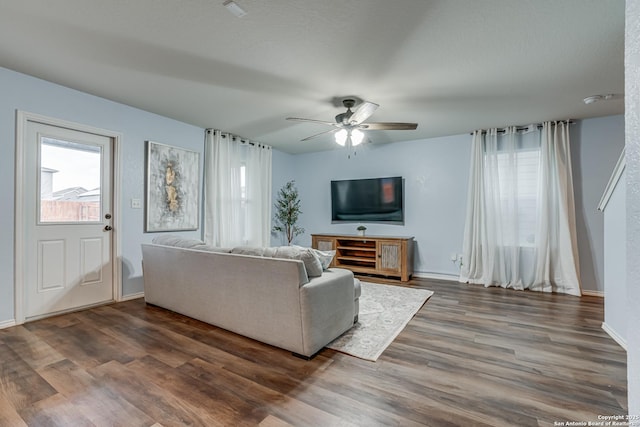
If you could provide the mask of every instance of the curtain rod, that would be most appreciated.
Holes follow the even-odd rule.
[[[216,132],[216,131],[220,132],[220,136],[223,138],[227,138],[227,136],[230,136],[233,141],[238,140],[242,143],[244,143],[248,144],[252,146],[257,146],[262,148],[271,149],[272,147],[268,145],[257,142],[251,141],[240,137],[220,130],[210,128],[205,130],[207,133]]]
[[[555,121],[556,123],[563,122],[572,125],[576,123],[574,120],[560,120],[559,121]],[[530,129],[529,128],[529,126],[516,126],[516,131],[521,131]],[[542,122],[537,124],[532,124],[535,126],[540,130],[543,126]],[[503,129],[498,129],[497,133],[505,133],[504,127]],[[482,130],[482,133],[486,133],[486,130]],[[468,134],[473,135],[474,133],[475,132],[471,132]]]

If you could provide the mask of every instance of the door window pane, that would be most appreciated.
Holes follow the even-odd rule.
[[[96,222],[101,221],[101,178],[102,153],[100,147],[92,145],[43,137],[40,140],[40,212],[39,223],[66,222]]]

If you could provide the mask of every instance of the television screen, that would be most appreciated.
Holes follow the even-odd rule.
[[[376,222],[404,224],[403,198],[403,177],[379,178],[331,181],[332,222]]]

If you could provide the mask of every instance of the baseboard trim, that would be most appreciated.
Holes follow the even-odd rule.
[[[626,351],[627,351],[627,347],[626,340],[623,338],[611,328],[604,322],[602,324],[602,329],[617,343]]]
[[[448,281],[452,281],[459,282],[459,276],[456,275],[437,273],[414,272],[412,276],[416,278],[427,279],[441,280]]]
[[[592,296],[597,297],[604,298],[604,295],[605,296],[603,291],[586,290],[582,290],[582,295],[588,296]]]
[[[16,323],[14,319],[9,320],[0,322],[0,329],[3,329],[11,327],[16,326]]]
[[[425,279],[429,279],[459,282],[459,276],[457,275],[437,273],[414,272],[413,277],[418,278]],[[605,296],[603,291],[587,290],[582,290],[582,295],[586,296],[590,296],[604,298]]]
[[[140,292],[136,293],[127,295],[123,295],[119,300],[118,302],[123,302],[132,300],[145,297],[144,296],[144,292]]]

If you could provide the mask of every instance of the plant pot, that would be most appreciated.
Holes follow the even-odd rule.
[[[365,231],[367,230],[358,230],[358,234],[360,237],[364,237],[365,235]]]

